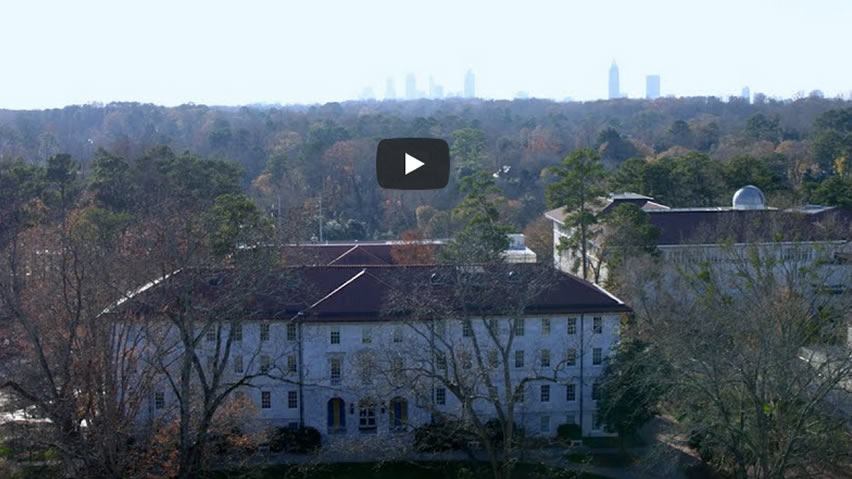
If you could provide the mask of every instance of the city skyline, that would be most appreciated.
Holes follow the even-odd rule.
[[[331,8],[316,4],[196,2],[167,3],[157,0],[145,5],[126,5],[103,1],[85,0],[81,2],[31,2],[10,4],[3,12],[8,24],[0,31],[0,43],[15,46],[4,51],[4,73],[0,80],[0,108],[20,109],[49,108],[94,102],[132,101],[170,106],[193,102],[213,105],[278,104],[311,104],[356,99],[366,86],[376,93],[383,92],[387,75],[394,74],[398,98],[403,75],[414,73],[420,80],[419,88],[429,95],[427,79],[432,75],[447,93],[464,91],[464,73],[469,69],[477,73],[476,97],[488,99],[510,99],[520,91],[537,98],[591,100],[606,98],[606,69],[614,58],[618,59],[620,92],[631,98],[644,98],[646,75],[652,73],[665,78],[665,95],[738,97],[744,84],[770,97],[790,98],[819,88],[828,98],[851,93],[852,63],[838,61],[829,46],[846,44],[842,34],[852,14],[852,2],[826,1],[816,7],[787,0],[765,0],[743,4],[730,0],[704,5],[665,0],[645,2],[541,2],[520,9],[515,6],[438,0],[432,7],[417,12],[418,23],[436,26],[441,34],[412,34],[406,11],[386,2],[340,3]],[[695,20],[723,26],[739,35],[694,35]],[[773,49],[754,50],[772,37]],[[171,34],[151,35],[150,25]],[[795,30],[796,36],[778,33]]]

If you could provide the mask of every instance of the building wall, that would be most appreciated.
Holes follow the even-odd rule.
[[[435,350],[471,351],[474,337],[482,346],[489,338],[485,320],[471,321],[472,337],[464,337],[461,320],[441,321],[445,326],[444,339],[431,347],[423,332],[438,332],[434,323],[376,322],[304,322],[298,332],[302,339],[302,360],[297,363],[297,372],[288,372],[287,357],[299,355],[299,342],[287,334],[287,322],[269,322],[269,340],[260,341],[261,321],[247,321],[242,327],[244,335],[229,359],[228,372],[237,355],[243,356],[243,369],[257,372],[264,355],[270,359],[270,377],[256,377],[242,392],[253,404],[253,419],[257,427],[297,425],[303,415],[305,424],[320,431],[326,441],[398,437],[391,423],[391,400],[403,397],[407,403],[407,429],[430,422],[437,411],[448,417],[465,417],[461,403],[449,390],[445,391],[446,404],[436,405],[434,393],[440,382],[432,379],[414,381],[409,374],[414,368],[434,366]],[[527,316],[523,322],[523,336],[512,335],[513,344],[509,352],[509,370],[513,388],[522,378],[545,373],[556,381],[532,381],[527,384],[523,402],[517,404],[516,419],[528,435],[554,436],[558,425],[571,421],[582,422],[584,435],[609,435],[594,425],[595,407],[593,384],[603,370],[605,360],[612,355],[618,342],[620,314],[569,315]],[[154,391],[163,394],[159,410],[156,398],[152,396],[144,421],[175,413],[174,396],[164,381]],[[375,430],[363,431],[359,427],[359,401],[371,398],[375,404]],[[333,398],[343,399],[346,430],[329,429],[329,401]],[[501,360],[496,367],[489,369],[499,394],[505,394]],[[483,418],[492,417],[494,412],[488,401],[474,401],[474,407]],[[508,340],[512,319],[496,319],[502,341]],[[330,362],[334,357],[342,361],[340,381],[332,381]],[[514,351],[524,351],[524,365],[518,368],[514,363]],[[297,407],[288,407],[288,392],[299,392]],[[576,350],[576,365],[569,366],[566,360],[569,349]],[[542,350],[550,351],[550,367],[542,366]],[[541,385],[549,385],[549,401],[542,402]],[[575,399],[568,401],[567,386],[574,383]],[[397,358],[401,359],[403,376],[395,377]],[[575,319],[576,331],[571,335],[568,331],[569,317]],[[263,392],[270,393],[269,408],[262,406]],[[331,344],[332,331],[339,331],[339,344]],[[202,339],[202,347],[214,348],[216,342]],[[600,349],[601,364],[595,364],[594,349]],[[595,317],[600,317],[601,332],[594,331]],[[550,334],[544,334],[543,320],[550,322]],[[477,383],[476,388],[482,395],[487,392],[483,384]],[[370,343],[364,343],[365,329],[369,329]],[[450,358],[447,371],[453,373],[453,364]],[[363,376],[370,376],[373,381],[365,382]],[[579,412],[582,395],[583,413]],[[299,388],[300,377],[305,387]]]

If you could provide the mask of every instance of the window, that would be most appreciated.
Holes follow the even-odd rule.
[[[470,321],[471,320],[464,320],[462,326],[462,336],[465,337],[471,337],[473,336],[473,332],[472,325]]]
[[[288,355],[287,360],[287,367],[288,373],[296,373],[297,371],[297,366],[296,355]]]
[[[571,335],[575,335],[577,330],[577,319],[573,317],[571,317],[567,319],[567,334]]]
[[[165,404],[165,396],[164,392],[155,392],[154,397],[154,407],[155,409],[160,410],[164,408]]]
[[[292,322],[291,322],[287,324],[287,340],[290,341],[295,341],[297,338],[297,327],[296,323]]]
[[[404,367],[404,362],[402,356],[394,355],[391,360],[391,371],[394,376],[397,376],[403,373]]]
[[[270,325],[267,323],[262,323],[260,326],[260,340],[263,341],[268,341],[270,337]]]
[[[523,368],[524,366],[524,351],[522,350],[518,350],[516,351],[515,352],[515,368]]]
[[[233,340],[238,342],[242,341],[243,331],[242,324],[235,324],[233,327]]]
[[[540,401],[543,402],[549,402],[550,400],[550,385],[546,384],[540,386]]]
[[[602,363],[602,349],[600,348],[593,348],[592,353],[592,364],[595,365],[601,365]]]
[[[551,361],[550,349],[543,349],[541,352],[540,361],[541,367],[546,368],[550,367]]]
[[[566,385],[566,401],[572,402],[576,400],[576,385],[573,383],[571,383]]]
[[[592,386],[592,399],[595,400],[600,400],[601,398],[601,390],[600,383],[596,381],[595,381]]]
[[[446,370],[447,368],[447,363],[446,354],[443,352],[436,352],[435,355],[436,367],[441,370]]]
[[[268,373],[270,369],[270,357],[266,355],[262,355],[260,359],[260,373],[263,374],[268,374]]]
[[[515,319],[514,324],[513,331],[514,329],[514,335],[519,336],[524,336],[525,328],[525,323],[523,318],[517,318],[519,319]]]
[[[244,372],[243,360],[243,356],[241,355],[236,355],[235,357],[234,355],[233,365],[233,369],[234,373],[241,374]]]
[[[442,387],[439,387],[435,388],[435,399],[436,405],[445,405],[446,403],[446,389]]]
[[[330,331],[330,344],[340,344],[340,330],[339,326],[331,326]]]
[[[359,430],[363,432],[375,432],[376,428],[376,415],[375,402],[371,399],[362,399],[359,403]]]
[[[463,369],[471,369],[472,367],[472,360],[471,355],[469,352],[465,351],[461,351],[459,355],[461,360]]]
[[[403,341],[403,334],[402,327],[398,325],[394,327],[393,332],[392,338],[394,343],[402,343]]]
[[[210,329],[207,330],[206,335],[206,339],[208,342],[212,342],[216,341],[217,333],[217,329],[211,326]]]
[[[340,384],[342,365],[342,358],[331,358],[329,361],[330,374],[331,384]]]
[[[545,433],[549,433],[550,431],[550,416],[546,415],[544,415],[540,417],[540,432]]]
[[[288,408],[293,409],[297,408],[298,406],[298,395],[297,391],[288,391],[288,399],[287,397],[288,404]]]
[[[515,402],[519,403],[523,403],[525,398],[525,391],[523,388],[519,388],[515,390],[514,398]]]
[[[596,334],[601,334],[602,332],[602,318],[600,317],[594,317],[593,320],[593,333]]]
[[[596,430],[601,430],[602,428],[602,419],[600,414],[598,413],[594,413],[593,418],[593,429]]]
[[[372,342],[372,328],[369,326],[362,326],[361,336],[362,344],[371,344]]]
[[[542,318],[541,321],[541,335],[545,336],[550,335],[551,331],[551,320],[548,318]]]
[[[214,356],[207,356],[206,361],[207,370],[210,374],[214,372],[215,364],[215,360]]]
[[[569,424],[576,424],[576,416],[574,413],[570,413],[566,415],[566,423]]]
[[[263,409],[267,409],[271,408],[271,392],[269,391],[262,391],[261,394],[261,408]]]
[[[566,351],[566,366],[575,366],[576,364],[577,357],[577,353],[576,349],[572,348],[568,348]]]
[[[489,319],[486,324],[487,327],[490,332],[495,335],[499,333],[497,320],[493,319]]]
[[[494,368],[498,367],[498,351],[495,349],[490,349],[487,354],[487,356],[489,367]]]

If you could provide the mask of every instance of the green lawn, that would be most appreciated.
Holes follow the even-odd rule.
[[[321,466],[313,466],[309,471],[301,471],[292,466],[278,466],[250,471],[228,472],[217,473],[211,478],[216,479],[244,478],[249,479],[271,479],[276,478],[297,479],[363,479],[367,478],[386,479],[490,479],[494,477],[487,465],[474,465],[464,462],[449,462],[447,463],[388,463],[378,467],[372,464],[333,464]],[[563,479],[605,479],[601,475],[581,474],[534,465],[520,464],[515,470],[515,477],[519,479],[531,478],[542,479],[554,478]]]

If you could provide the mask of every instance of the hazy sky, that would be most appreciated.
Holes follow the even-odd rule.
[[[403,95],[405,74],[416,73],[419,89],[427,90],[429,74],[449,92],[461,90],[466,69],[475,71],[477,97],[511,98],[520,90],[536,97],[587,100],[606,97],[608,66],[614,58],[621,69],[621,89],[631,97],[644,96],[645,74],[661,74],[663,95],[726,95],[738,93],[744,85],[772,96],[791,97],[798,91],[823,90],[828,97],[852,92],[851,44],[852,0],[731,0],[519,1],[513,2],[449,0],[412,2],[344,1],[105,1],[2,1],[0,11],[0,108],[42,108],[101,101],[136,101],[170,105],[192,102],[209,104],[310,103],[354,99],[367,86],[382,98],[387,76],[395,78],[397,95]]]

